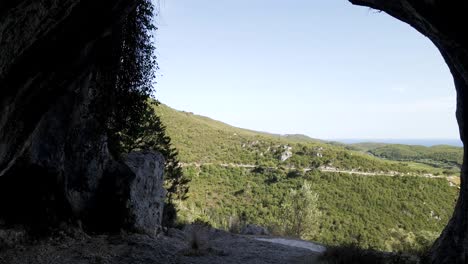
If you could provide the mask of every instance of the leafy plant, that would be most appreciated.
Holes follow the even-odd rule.
[[[189,180],[184,176],[178,160],[178,153],[171,143],[171,139],[166,132],[166,128],[162,123],[154,108],[160,103],[153,99],[155,73],[158,68],[156,60],[154,43],[152,41],[152,33],[156,28],[153,22],[154,8],[151,0],[138,0],[135,8],[122,23],[118,51],[119,57],[116,68],[115,87],[107,95],[100,95],[101,101],[107,102],[111,110],[106,118],[106,125],[108,132],[110,149],[116,156],[136,150],[152,150],[160,152],[165,157],[165,185],[167,189],[166,205],[163,218],[165,225],[174,225],[177,212],[173,200],[183,200],[187,198]]]
[[[291,189],[287,198],[281,205],[281,214],[280,218],[284,228],[285,233],[299,238],[306,239],[312,238],[317,231],[319,220],[321,214],[318,208],[318,195],[312,191],[310,183],[304,181],[301,188],[298,190]]]

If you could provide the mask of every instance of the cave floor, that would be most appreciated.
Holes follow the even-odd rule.
[[[281,263],[295,263],[299,264],[306,263],[312,264],[317,262],[317,253],[307,249],[257,240],[253,237],[243,236],[205,227],[190,226],[184,230],[170,229],[166,235],[150,236],[138,234],[100,235],[87,235],[82,233],[71,235],[54,235],[49,238],[17,245],[0,251],[0,264],[83,264],[87,263],[106,264],[118,264],[195,263],[240,263],[244,264]]]

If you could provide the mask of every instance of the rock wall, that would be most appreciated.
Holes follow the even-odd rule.
[[[398,19],[407,23],[426,36],[437,46],[450,69],[454,78],[454,82],[457,93],[457,108],[456,115],[460,130],[460,135],[464,145],[464,163],[462,167],[460,193],[453,216],[440,237],[433,246],[428,255],[428,263],[467,263],[468,259],[468,160],[468,130],[465,126],[465,122],[468,118],[468,29],[468,1],[426,0],[350,0],[351,3],[381,10]]]
[[[23,224],[34,230],[44,231],[64,221],[81,221],[85,227],[101,230],[112,226],[116,229],[127,226],[129,217],[134,214],[127,205],[133,192],[126,185],[141,177],[109,153],[105,131],[100,117],[105,114],[99,104],[98,98],[113,83],[115,63],[118,59],[114,51],[119,39],[119,31],[123,19],[135,6],[136,1],[116,0],[34,0],[5,0],[0,3],[0,119],[0,220],[7,225]],[[113,220],[113,225],[98,221],[105,210],[107,218]],[[161,181],[161,167],[156,166],[160,171],[155,180]],[[109,198],[102,194],[114,194]]]
[[[166,191],[163,185],[164,181],[163,176],[165,161],[162,155],[158,153],[143,151],[145,152],[134,152],[127,155],[125,159],[125,164],[137,175],[130,185],[130,193],[127,205],[130,215],[129,224],[135,231],[150,234],[156,232],[161,226]]]

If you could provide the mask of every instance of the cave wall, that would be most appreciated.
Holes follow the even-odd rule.
[[[105,134],[96,132],[102,129],[92,110],[93,95],[100,85],[106,85],[100,82],[106,66],[105,54],[109,52],[105,44],[111,36],[115,21],[98,19],[100,14],[109,18],[113,15],[106,11],[111,1],[104,1],[94,6],[90,1],[19,1],[5,10],[0,11],[4,15],[0,21],[1,28],[0,39],[0,78],[1,94],[0,109],[2,116],[0,123],[0,193],[2,208],[0,215],[4,217],[7,223],[26,223],[38,217],[36,223],[44,226],[50,221],[73,216],[84,218],[103,173],[105,164],[111,159],[106,147]],[[39,200],[41,204],[35,204],[32,200]]]
[[[102,120],[104,113],[99,99],[114,81],[117,56],[115,52],[122,21],[130,11],[136,7],[135,1],[117,0],[6,0],[0,4],[0,123],[0,221],[6,225],[23,224],[35,230],[44,230],[66,221],[78,221],[91,228],[99,230],[98,222],[106,225],[105,221],[96,221],[102,208],[107,208],[107,219],[116,222],[115,229],[131,225],[132,217],[126,198],[130,197],[132,182],[137,176],[124,162],[113,157],[109,152],[105,130]],[[111,197],[104,198],[115,204],[102,203],[100,193],[108,193]]]
[[[461,188],[453,216],[441,235],[426,256],[427,263],[468,263],[468,157],[468,131],[465,122],[468,118],[468,1],[426,0],[348,0],[353,4],[366,6],[383,11],[396,18],[408,24],[430,39],[439,50],[453,75],[455,88],[457,93],[457,106],[456,115],[459,127],[461,140],[464,144],[464,161],[461,171]]]
[[[69,219],[95,223],[93,213],[99,211],[99,192],[129,196],[132,190],[124,188],[137,176],[127,166],[113,157],[108,151],[107,139],[95,110],[97,96],[114,78],[112,67],[116,59],[113,50],[118,34],[117,30],[122,20],[135,5],[134,1],[116,0],[93,1],[89,0],[5,0],[0,2],[0,113],[0,218],[1,222],[37,225],[39,229]],[[466,155],[468,135],[464,120],[468,117],[467,103],[468,75],[468,15],[468,3],[463,1],[427,0],[350,0],[354,4],[363,5],[381,10],[409,24],[426,36],[437,46],[452,72],[457,93],[457,118]],[[468,205],[467,154],[462,169],[460,194],[453,217],[429,255],[430,263],[465,263],[468,258]],[[114,204],[117,220],[124,225],[126,216],[125,199],[106,197]],[[109,182],[117,189],[108,189],[102,182]]]

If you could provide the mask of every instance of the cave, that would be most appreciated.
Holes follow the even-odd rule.
[[[103,99],[112,86],[115,75],[115,61],[119,59],[115,52],[123,21],[136,6],[135,1],[53,1],[9,1],[0,3],[0,44],[2,51],[0,57],[0,107],[2,115],[0,119],[0,222],[7,227],[22,225],[35,234],[42,234],[64,223],[78,225],[89,231],[118,231],[122,228],[132,229],[140,216],[131,213],[131,186],[141,187],[134,180],[138,179],[138,172],[129,168],[125,159],[111,153],[103,121],[108,110]],[[152,158],[159,164],[160,156]],[[161,170],[160,165],[156,165],[157,170]],[[157,191],[161,191],[162,187],[158,186]]]
[[[26,1],[10,1],[1,5],[2,56],[0,69],[0,101],[2,116],[0,123],[0,183],[2,191],[2,207],[0,214],[7,224],[27,224],[28,228],[41,231],[73,218],[86,219],[93,203],[99,180],[104,172],[104,165],[112,159],[107,152],[104,137],[95,131],[100,131],[98,119],[93,110],[93,92],[105,85],[106,70],[113,50],[108,48],[112,39],[112,34],[105,34],[119,23],[119,17],[125,15],[127,5],[120,1],[115,2],[105,1],[98,4],[87,1],[38,1],[33,3]]]
[[[125,224],[122,202],[118,197],[108,197],[119,185],[120,180],[109,176],[111,172],[126,181],[129,173],[117,173],[121,161],[113,157],[109,150],[104,132],[100,132],[100,121],[93,107],[96,94],[109,89],[108,82],[115,74],[112,70],[114,41],[118,34],[116,30],[123,19],[135,6],[134,1],[48,0],[29,1],[21,0],[10,0],[0,2],[0,110],[2,114],[0,122],[0,217],[4,225],[24,224],[40,233],[52,226],[64,221],[82,220],[94,229],[99,230],[93,212],[99,212],[100,197],[105,196],[114,206],[109,209],[121,222],[113,228],[117,229]],[[461,1],[423,0],[349,0],[353,4],[365,6],[382,11],[408,24],[430,39],[440,51],[453,76],[457,95],[457,116],[461,139],[464,144],[464,163],[462,167],[460,195],[452,218],[440,237],[427,255],[429,263],[466,263],[468,256],[468,211],[467,152],[466,141],[468,137],[464,121],[468,116],[466,104],[468,85],[468,36],[465,28],[468,23],[468,3]]]
[[[461,185],[459,197],[452,217],[448,224],[427,255],[427,263],[466,263],[468,256],[468,215],[467,148],[468,132],[464,123],[468,116],[466,105],[468,99],[466,94],[468,89],[468,36],[466,32],[466,26],[468,22],[468,3],[461,1],[424,0],[399,0],[395,1],[375,0],[349,0],[353,4],[365,6],[382,11],[408,24],[430,39],[439,50],[452,73],[457,94],[457,108],[456,113],[461,139],[464,145],[464,158],[461,173]]]

